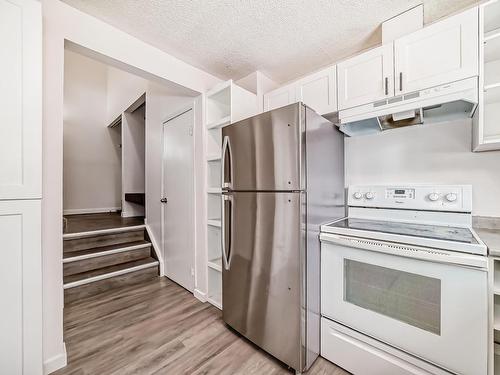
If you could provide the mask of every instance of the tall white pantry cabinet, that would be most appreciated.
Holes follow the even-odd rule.
[[[42,26],[41,3],[35,0],[0,0],[0,70],[2,74],[0,81],[0,229],[1,248],[0,269],[0,374],[38,375],[42,373],[42,311],[41,212],[42,185],[41,176],[42,156],[41,152],[42,112]]]

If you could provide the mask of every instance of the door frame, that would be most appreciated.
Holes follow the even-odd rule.
[[[195,186],[196,182],[195,175],[195,141],[194,137],[195,115],[195,105],[193,103],[168,115],[162,122],[162,139],[161,184],[161,195],[160,199],[165,196],[164,176],[165,164],[164,158],[165,148],[165,128],[169,122],[192,110],[191,135],[192,164],[191,166],[193,174],[191,188],[192,202],[190,222],[192,223],[193,235],[190,239],[189,244],[190,253],[192,254],[191,275],[193,279],[193,290],[189,292],[193,293],[196,288],[196,260],[195,241],[194,237],[196,229],[196,190]],[[164,276],[168,277],[167,261],[165,245],[165,218],[164,207],[162,204],[161,209],[161,249],[164,262]]]

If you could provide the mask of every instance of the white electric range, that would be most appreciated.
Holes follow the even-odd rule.
[[[472,228],[472,190],[470,186],[351,186],[348,190],[348,217],[321,226],[321,297],[322,329],[321,350],[324,357],[355,374],[451,374],[483,375],[487,373],[488,333],[488,307],[487,248]]]

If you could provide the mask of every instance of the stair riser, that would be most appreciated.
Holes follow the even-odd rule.
[[[90,258],[68,263],[64,263],[63,268],[64,272],[64,276],[74,275],[75,274],[110,266],[150,257],[151,255],[151,250],[150,246],[145,248],[138,249],[91,258]]]
[[[98,281],[64,290],[64,298],[65,304],[73,302],[78,300],[105,292],[112,289],[136,284],[158,277],[159,271],[158,266],[155,266],[126,274]]]
[[[140,241],[144,240],[144,230],[140,230],[111,234],[99,235],[88,237],[73,239],[64,240],[64,253],[68,253],[76,251],[84,250],[106,246],[122,244],[129,242]]]

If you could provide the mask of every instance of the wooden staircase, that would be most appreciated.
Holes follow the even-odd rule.
[[[63,235],[64,244],[63,259],[64,291],[65,303],[73,302],[83,298],[101,293],[114,288],[130,285],[154,278],[159,276],[159,263],[155,258],[151,243],[148,239],[144,225],[129,226],[75,233],[68,233]]]

